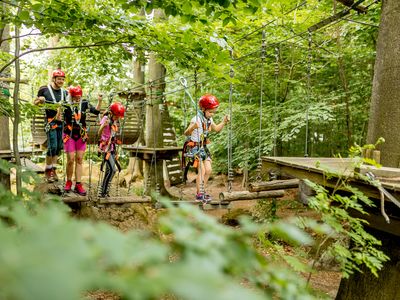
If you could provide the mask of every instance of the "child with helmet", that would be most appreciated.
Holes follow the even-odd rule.
[[[74,191],[80,195],[85,196],[86,192],[81,181],[83,157],[86,150],[87,137],[86,116],[88,112],[99,116],[102,100],[102,95],[98,95],[98,101],[96,107],[92,106],[86,99],[82,99],[82,88],[79,86],[70,86],[68,90],[69,94],[68,101],[63,105],[67,108],[64,109],[64,126],[63,135],[64,149],[67,155],[67,159],[66,174],[67,180],[63,191],[68,192],[72,190],[72,177],[75,164],[75,186]]]
[[[47,148],[45,172],[46,181],[51,182],[58,181],[56,170],[57,161],[63,146],[62,137],[62,130],[61,109],[46,107],[45,112],[45,116],[46,120],[45,129],[47,137]],[[52,79],[49,85],[40,87],[38,92],[37,97],[34,101],[35,105],[47,104],[49,106],[52,104],[56,104],[64,102],[67,96],[67,91],[61,87],[63,87],[65,79],[65,73],[60,69],[52,71]]]
[[[229,121],[229,116],[225,114],[223,121],[218,124],[214,123],[213,117],[219,107],[219,103],[217,97],[211,94],[206,94],[201,96],[198,103],[200,110],[192,119],[187,129],[185,130],[184,134],[190,137],[184,146],[184,152],[189,153],[189,155],[193,157],[193,167],[197,168],[196,187],[197,191],[196,196],[196,201],[207,202],[211,200],[211,196],[207,193],[205,191],[208,181],[212,171],[212,163],[210,151],[207,146],[210,142],[207,134],[211,131],[220,132]]]
[[[124,117],[125,112],[125,108],[121,102],[116,102],[111,104],[109,108],[104,115],[100,123],[100,127],[98,132],[98,136],[100,136],[99,146],[99,150],[103,155],[103,161],[101,167],[102,172],[105,163],[106,168],[102,184],[100,193],[100,197],[109,197],[109,192],[110,184],[118,168],[119,172],[121,169],[118,161],[116,144],[119,144],[120,142],[117,138],[119,131],[119,120]]]

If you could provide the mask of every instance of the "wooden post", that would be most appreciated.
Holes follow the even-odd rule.
[[[380,156],[381,154],[379,150],[373,150],[372,155],[372,159],[375,160],[376,163],[380,164]]]
[[[150,148],[152,147],[156,148],[163,147],[163,138],[162,121],[160,109],[160,106],[163,101],[163,93],[165,90],[165,79],[166,69],[161,63],[157,62],[156,55],[157,54],[151,53],[149,59],[149,77],[150,85],[149,89],[150,93],[150,97],[147,97],[146,110],[146,122],[145,139],[146,147]],[[152,192],[157,191],[162,195],[169,195],[165,188],[163,174],[163,161],[158,159],[155,156],[155,160],[145,161],[144,173],[145,187],[145,194],[149,196]],[[154,14],[156,18],[160,19],[164,16],[163,11],[159,10],[155,10]]]
[[[145,99],[145,90],[143,85],[145,81],[144,68],[144,63],[137,57],[133,62],[133,84],[138,86],[134,88],[131,95],[128,95],[128,102],[133,102],[133,106],[139,116],[139,120],[144,123],[143,112],[143,106],[141,102]],[[143,163],[142,159],[134,156],[129,156],[129,163],[127,169],[123,171],[120,182],[119,181],[120,186],[124,186],[128,187],[130,183],[135,181],[138,178],[143,178]],[[135,145],[138,146],[145,144],[144,138],[143,131],[144,124],[141,124],[141,130],[138,141],[136,141]],[[135,101],[139,101],[141,103],[139,105],[135,104]]]
[[[0,125],[1,129],[0,132],[0,150],[8,150],[11,152],[10,138],[9,125],[9,116],[0,115]],[[0,50],[3,52],[8,53],[10,50],[9,40],[4,40],[9,37],[9,27],[10,26],[6,25],[2,28],[0,28],[0,32],[2,33],[1,37],[0,37],[3,42],[1,43]],[[11,187],[10,178],[9,174],[5,174],[0,172],[0,184],[4,185],[5,188],[10,189]],[[9,85],[5,82],[0,82],[0,95],[4,100],[8,100],[7,96],[3,95],[2,90],[4,88],[9,88]],[[6,6],[5,2],[1,4],[3,12],[4,12]],[[6,76],[0,75],[2,78]]]

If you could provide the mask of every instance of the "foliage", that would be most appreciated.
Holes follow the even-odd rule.
[[[309,1],[305,4],[296,0],[274,1],[192,1],[189,6],[188,1],[127,1],[123,0],[103,1],[25,1],[11,1],[2,15],[3,21],[22,26],[30,33],[22,39],[22,48],[30,59],[24,60],[23,72],[32,79],[30,87],[23,87],[24,98],[31,98],[47,78],[47,67],[55,68],[60,64],[67,72],[67,85],[80,83],[89,99],[99,92],[111,95],[120,90],[130,89],[138,85],[132,81],[131,61],[136,58],[146,64],[149,52],[154,52],[167,69],[166,81],[167,89],[162,100],[175,105],[170,111],[178,133],[182,132],[184,114],[191,114],[182,110],[184,98],[178,79],[181,75],[187,78],[194,98],[205,92],[213,92],[226,103],[229,98],[229,84],[233,83],[233,109],[232,118],[233,150],[233,164],[235,168],[254,167],[260,151],[264,155],[272,155],[275,149],[279,156],[303,155],[306,148],[310,156],[331,156],[338,152],[344,155],[353,143],[363,144],[366,135],[377,32],[377,27],[345,21],[330,24],[312,33],[312,44],[309,50],[306,29],[332,14],[332,1]],[[214,138],[213,149],[216,171],[226,170],[226,150],[229,140],[222,134]],[[378,24],[380,15],[379,7],[372,3],[366,15],[349,14],[348,18],[368,24]],[[48,47],[49,39],[57,41],[56,46],[63,49],[44,54],[33,52]],[[2,62],[10,59],[10,53],[1,53]],[[228,113],[227,105],[222,105],[219,114]],[[156,17],[159,11],[151,9],[164,9],[164,16]],[[232,80],[229,75],[230,65],[235,73]],[[262,30],[265,35],[265,46],[262,50]],[[22,7],[22,12],[17,16],[15,7]],[[338,3],[337,10],[345,9]],[[145,87],[149,93],[149,84],[145,83]],[[234,50],[231,58],[229,50]]]
[[[332,192],[323,187],[308,180],[304,181],[316,192],[316,196],[310,198],[308,205],[315,210],[321,215],[321,221],[332,229],[332,232],[326,235],[323,242],[324,243],[330,238],[334,238],[335,242],[328,247],[328,251],[340,264],[343,276],[347,278],[356,271],[360,271],[359,265],[366,265],[374,275],[378,276],[378,271],[382,269],[383,263],[389,259],[379,248],[381,242],[376,238],[367,232],[364,227],[368,222],[362,218],[353,216],[355,212],[361,216],[367,214],[366,208],[374,206],[373,202],[359,190],[351,184],[352,178],[347,174],[338,174],[327,169],[324,173],[327,180],[332,180],[336,181],[335,187]],[[364,147],[352,148],[351,151],[354,161],[351,168],[357,169],[365,160],[360,158],[361,149],[371,147],[368,145]],[[371,180],[355,171],[354,176],[357,176],[371,183]],[[373,162],[368,158],[368,163]]]
[[[293,272],[258,252],[253,245],[253,237],[261,228],[248,220],[242,220],[242,231],[237,231],[217,223],[214,218],[207,216],[197,209],[190,206],[177,207],[168,206],[168,211],[159,219],[156,234],[145,231],[122,233],[106,224],[73,219],[69,215],[67,210],[57,199],[51,200],[41,199],[42,195],[25,190],[24,195],[28,197],[25,202],[5,189],[1,189],[0,198],[0,238],[3,242],[0,251],[0,274],[1,282],[0,297],[6,299],[79,299],[88,291],[100,289],[112,292],[126,299],[142,299],[159,298],[167,294],[186,299],[272,299],[273,295],[278,295],[283,299],[295,298],[302,299],[313,299],[304,281]],[[287,226],[282,223],[273,223],[263,230],[299,244],[311,242],[310,238],[292,225]],[[4,165],[2,169],[6,170],[8,166]]]

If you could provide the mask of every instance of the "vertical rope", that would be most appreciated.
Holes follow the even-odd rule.
[[[305,141],[304,156],[308,158],[308,149],[309,129],[309,111],[311,92],[311,73],[312,53],[312,32],[308,30],[308,47],[307,68],[307,84],[306,91],[307,89],[306,106],[306,118],[305,137]]]
[[[262,33],[262,37],[261,56],[261,69],[260,88],[260,92],[259,113],[259,143],[258,154],[257,175],[257,180],[260,181],[261,179],[261,173],[262,163],[261,159],[262,137],[262,120],[263,112],[262,108],[263,104],[263,90],[264,70],[265,50],[266,46],[265,37],[265,32],[263,29]]]
[[[275,48],[275,73],[274,71],[275,77],[275,85],[274,90],[275,88],[274,103],[273,117],[274,121],[274,139],[273,152],[273,156],[277,156],[277,107],[278,89],[279,69],[279,56],[280,52],[279,47]]]
[[[233,138],[232,133],[232,108],[233,88],[233,84],[231,80],[230,84],[229,95],[229,114],[230,120],[228,129],[228,139],[227,143],[228,153],[228,192],[232,191],[233,174],[232,161],[232,142]],[[230,78],[233,79],[234,75],[234,71],[232,63],[230,66]],[[230,55],[233,60],[233,49],[230,50]]]

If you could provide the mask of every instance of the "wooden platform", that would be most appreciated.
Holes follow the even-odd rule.
[[[144,160],[152,160],[155,155],[157,160],[170,160],[179,155],[179,154],[182,150],[182,147],[172,147],[158,148],[139,146],[138,147],[134,146],[124,146],[123,149],[130,152],[131,157],[137,157]]]
[[[31,156],[36,154],[43,153],[43,150],[37,149],[38,148],[34,148],[32,149],[22,149],[19,151],[20,157],[31,157]],[[0,150],[0,159],[5,159],[9,160],[13,158],[14,156],[14,152],[11,150]]]
[[[375,207],[371,208],[369,207],[364,209],[369,213],[369,216],[365,217],[373,228],[400,236],[400,209],[389,200],[385,198],[385,209],[390,219],[390,224],[386,223],[380,211],[380,193],[377,188],[369,183],[354,176],[353,160],[349,158],[315,158],[293,157],[262,157],[263,171],[267,172],[271,171],[280,173],[287,176],[302,179],[306,179],[329,188],[334,188],[337,184],[338,176],[336,175],[331,178],[327,175],[335,173],[350,177],[349,183],[361,191],[375,202]],[[400,199],[400,181],[386,181],[382,176],[380,180],[383,187],[393,196],[397,199]],[[361,166],[360,173],[371,171],[379,177],[377,174],[383,175],[387,171],[393,179],[400,173],[400,169],[390,168],[383,168],[377,169],[370,166]]]

